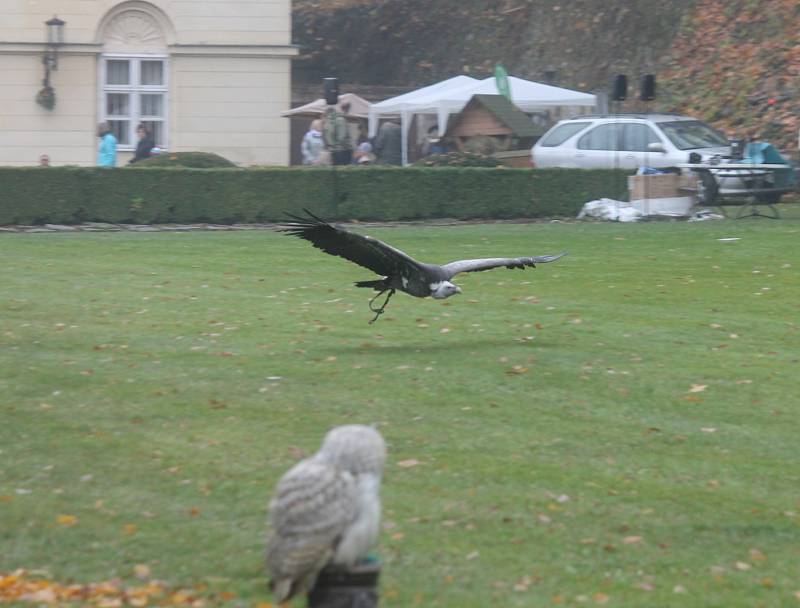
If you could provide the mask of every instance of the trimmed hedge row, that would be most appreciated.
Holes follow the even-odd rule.
[[[305,207],[327,219],[342,220],[352,219],[385,221],[441,218],[476,219],[500,219],[575,216],[585,202],[601,197],[620,198],[626,193],[625,171],[441,167],[436,168],[352,167],[221,169],[131,168],[119,169],[68,167],[28,168],[0,167],[0,224],[71,224],[89,221],[119,223],[240,223],[285,220],[285,211],[296,212]]]

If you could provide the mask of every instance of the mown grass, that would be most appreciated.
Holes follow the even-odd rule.
[[[274,232],[37,235],[3,235],[0,319],[0,570],[39,569],[60,580],[132,579],[135,565],[148,564],[153,576],[176,586],[200,586],[237,595],[227,604],[249,606],[270,600],[261,566],[267,502],[275,482],[300,454],[313,452],[329,426],[350,422],[378,423],[391,448],[384,488],[382,605],[441,607],[587,605],[644,606],[779,606],[796,604],[800,585],[800,466],[797,459],[800,291],[800,222],[733,220],[706,223],[492,225],[378,228],[367,231],[426,261],[570,251],[569,258],[525,272],[504,270],[461,276],[463,294],[442,303],[396,295],[383,318],[368,326],[367,292],[351,286],[371,273]]]

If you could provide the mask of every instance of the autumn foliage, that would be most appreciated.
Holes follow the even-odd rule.
[[[120,579],[88,584],[69,584],[56,582],[44,576],[20,569],[8,574],[0,573],[0,603],[29,603],[35,605],[76,605],[103,608],[163,606],[187,606],[195,608],[203,608],[210,605],[218,605],[236,598],[235,594],[227,593],[208,594],[205,589],[171,589],[165,583],[154,580],[146,581],[137,586],[126,586]],[[147,577],[147,566],[137,566],[137,575]],[[270,608],[271,604],[263,603],[256,608]]]
[[[800,47],[793,42],[800,27],[800,6],[795,0],[771,0],[767,2],[744,0],[723,3],[705,0],[697,3],[695,10],[686,16],[680,32],[674,42],[668,68],[663,75],[664,82],[674,96],[675,109],[707,120],[734,137],[757,138],[767,140],[784,150],[795,150],[800,123],[800,101],[797,97],[797,79],[800,74]]]

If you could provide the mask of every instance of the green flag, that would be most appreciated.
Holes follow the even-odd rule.
[[[496,64],[494,75],[495,77],[496,85],[498,92],[512,102],[511,96],[511,92],[507,73],[505,69],[501,64]]]

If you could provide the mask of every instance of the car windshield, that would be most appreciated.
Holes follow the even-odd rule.
[[[658,125],[671,142],[680,150],[686,150],[702,148],[708,148],[724,146],[728,146],[729,142],[723,135],[705,123],[691,120],[693,121],[682,121],[664,122],[658,123]]]
[[[539,141],[539,145],[543,147],[555,147],[560,145],[576,133],[582,130],[591,123],[587,122],[573,122],[555,126],[555,128],[548,133]]]

